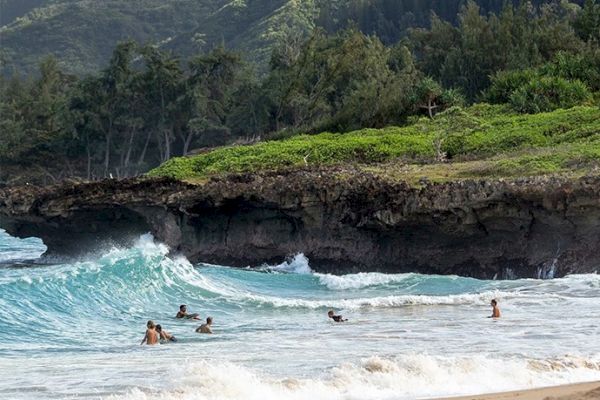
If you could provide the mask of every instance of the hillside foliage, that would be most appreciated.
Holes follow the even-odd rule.
[[[325,133],[314,135],[302,135],[279,141],[271,141],[249,146],[233,146],[190,157],[174,158],[149,173],[153,176],[164,176],[193,181],[201,180],[216,174],[257,172],[307,166],[318,166],[356,164],[360,165],[377,164],[395,161],[395,164],[422,165],[425,172],[432,165],[459,165],[467,161],[474,165],[485,166],[480,173],[468,168],[462,171],[465,177],[484,176],[495,174],[499,176],[531,175],[551,173],[583,167],[596,168],[600,165],[600,109],[593,107],[582,107],[532,115],[523,115],[510,111],[507,107],[482,104],[465,109],[455,107],[437,115],[433,120],[423,117],[404,127],[392,127],[381,129],[364,129],[343,134]]]
[[[333,132],[313,142],[354,163],[356,154],[363,154],[368,163],[408,156],[431,158],[431,131],[420,138],[413,135],[410,143],[393,136],[370,135],[364,129],[404,126],[423,116],[435,121],[446,111],[483,101],[498,104],[514,113],[532,114],[580,106],[596,106],[600,97],[600,50],[597,32],[600,10],[597,0],[586,0],[583,6],[567,2],[506,4],[496,13],[484,10],[492,3],[467,1],[449,21],[433,13],[428,28],[410,28],[409,24],[382,39],[374,32],[383,29],[373,13],[379,6],[389,11],[387,19],[400,17],[391,2],[330,2],[326,11],[318,1],[288,2],[266,0],[226,2],[201,2],[203,6],[222,7],[209,18],[211,23],[235,31],[236,27],[222,18],[235,18],[262,32],[259,36],[269,41],[270,47],[239,45],[268,53],[268,63],[252,62],[242,53],[232,51],[201,31],[193,33],[196,49],[189,58],[162,45],[145,44],[132,40],[119,42],[100,71],[79,76],[52,55],[41,60],[36,74],[0,76],[0,181],[50,183],[68,178],[94,180],[112,176],[123,177],[139,175],[175,157],[207,152],[207,148],[268,141],[290,139],[300,147],[293,157],[284,151],[277,157],[271,151],[267,157],[277,164],[297,165],[298,159],[327,157],[313,149],[308,156],[302,142],[318,132]],[[65,11],[73,12],[79,7],[105,15],[101,3],[59,0],[31,10],[26,17],[2,28],[3,41],[22,26],[41,26],[36,21],[58,22]],[[458,138],[442,138],[438,131],[433,157],[441,158],[477,154],[481,150]],[[202,7],[187,0],[166,3],[148,0],[139,3],[154,10],[145,17],[174,16],[175,5],[189,9],[190,17]],[[272,8],[269,18],[277,21],[278,28],[252,22],[261,15],[259,3]],[[336,25],[334,15],[355,15],[355,23]],[[119,4],[111,21],[116,24],[126,3],[108,0]],[[335,147],[345,133],[356,140]],[[517,141],[538,140],[522,132]],[[253,148],[240,146],[240,160]],[[257,39],[258,32],[243,37],[244,41]],[[408,7],[411,2],[399,2],[396,7]],[[451,1],[443,9],[451,10]]]

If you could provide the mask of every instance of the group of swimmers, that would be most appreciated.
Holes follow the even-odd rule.
[[[161,325],[157,325],[151,320],[147,322],[147,330],[141,344],[155,345],[161,343],[176,342],[177,340],[173,335],[162,329]],[[187,312],[187,305],[181,305],[176,315],[176,319],[187,319],[200,320],[199,314],[195,313],[191,314]],[[207,317],[206,322],[200,325],[195,331],[196,333],[212,334],[212,317]],[[492,307],[492,314],[487,318],[500,318],[501,315],[497,300],[493,299],[490,304]],[[347,322],[349,319],[344,319],[342,315],[336,315],[334,310],[328,310],[328,318],[332,319],[335,322]]]
[[[151,319],[147,323],[147,329],[144,338],[140,344],[155,345],[161,343],[176,342],[177,340],[174,336],[162,328],[160,324],[156,324]],[[199,320],[200,318],[198,313],[191,314],[187,312],[187,305],[180,305],[179,310],[175,317],[178,319],[188,319]],[[206,322],[200,325],[194,332],[205,334],[213,334],[212,329],[213,317],[207,317]]]

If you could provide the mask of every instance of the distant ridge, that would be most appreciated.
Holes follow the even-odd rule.
[[[222,44],[231,49],[239,50],[246,58],[264,67],[268,62],[272,45],[289,32],[304,34],[319,26],[331,32],[353,23],[366,33],[375,33],[386,43],[396,41],[405,34],[408,28],[427,25],[431,11],[435,12],[446,20],[455,21],[457,12],[466,0],[424,0],[416,2],[411,0],[171,0],[101,0],[0,0],[0,63],[3,74],[29,74],[36,71],[39,61],[50,53],[58,58],[62,68],[69,72],[81,75],[98,70],[105,65],[116,43],[130,38],[143,43],[152,43],[174,50],[184,58]],[[476,0],[484,11],[501,9],[503,0]],[[537,0],[536,4],[549,2]]]

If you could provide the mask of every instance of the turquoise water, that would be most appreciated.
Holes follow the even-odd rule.
[[[168,249],[145,234],[132,249],[107,249],[101,257],[71,264],[37,265],[23,261],[36,258],[46,249],[38,239],[18,240],[0,232],[0,397],[14,399],[48,398],[176,399],[410,399],[498,391],[600,379],[600,275],[581,275],[551,280],[485,281],[459,277],[368,273],[337,276],[314,273],[304,255],[298,255],[284,264],[253,270],[190,263],[184,258],[167,258]],[[140,347],[147,319],[153,319],[178,338],[178,343]],[[199,322],[176,320],[174,316],[180,303],[187,303],[189,311],[214,316],[214,336],[194,333]],[[504,317],[496,321],[489,319],[491,298],[498,298]],[[327,309],[334,308],[351,321],[337,325],[326,318]]]

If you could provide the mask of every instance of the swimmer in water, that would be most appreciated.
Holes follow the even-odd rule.
[[[498,300],[495,299],[491,300],[492,311],[492,315],[487,318],[500,318],[501,316],[500,310],[499,309],[497,305],[497,301]]]
[[[159,323],[155,328],[160,337],[161,343],[165,342],[165,343],[170,341],[172,342],[176,342],[177,340],[173,335],[166,331],[162,329],[161,325]]]
[[[147,329],[144,337],[140,345],[142,345],[145,343],[148,345],[154,345],[159,344],[159,338],[160,338],[158,333],[156,330],[156,326],[154,322],[150,320],[147,323]]]
[[[336,322],[345,322],[349,320],[347,319],[342,319],[344,318],[340,315],[334,315],[334,311],[333,310],[329,310],[331,311],[328,311],[328,317],[332,319]]]
[[[188,314],[187,311],[187,306],[185,305],[180,305],[178,313],[176,314],[176,318],[181,319],[185,318],[186,319],[196,319],[196,320],[200,319],[198,314],[197,313],[193,314]]]
[[[213,317],[208,317],[205,324],[203,324],[195,330],[198,333],[212,334],[213,333],[211,328],[213,319],[211,318]]]

